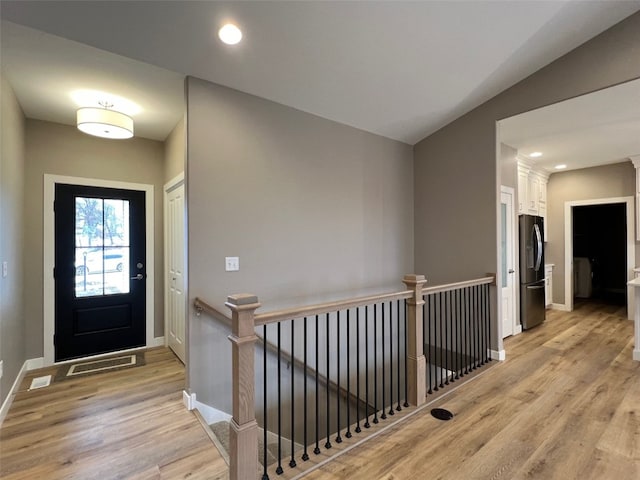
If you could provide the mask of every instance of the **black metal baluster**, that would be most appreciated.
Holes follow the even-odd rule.
[[[352,434],[350,429],[351,419],[350,413],[351,403],[350,378],[350,311],[351,310],[347,309],[347,324],[346,328],[347,340],[347,348],[346,352],[347,358],[347,430],[345,434],[346,438],[351,438]]]
[[[389,344],[390,372],[390,404],[389,415],[394,415],[393,400],[393,327],[392,316],[393,318],[392,309],[392,303],[390,300],[389,305]]]
[[[381,303],[381,317],[382,334],[381,338],[382,354],[382,404],[381,412],[382,411],[381,419],[386,419],[387,417],[385,407],[385,390],[386,386],[385,369],[385,312],[384,303]]]
[[[473,286],[474,294],[474,320],[473,324],[474,328],[474,359],[473,370],[476,370],[479,365],[479,353],[480,349],[479,344],[479,340],[478,317],[478,313],[479,309],[478,300],[478,291],[477,286]]]
[[[482,328],[481,324],[482,320],[482,308],[483,310],[482,302],[482,298],[481,293],[480,286],[476,286],[477,294],[478,307],[477,308],[476,320],[478,345],[477,358],[477,367],[479,368],[481,367],[482,351]]]
[[[458,369],[457,378],[461,378],[464,374],[462,370],[464,364],[462,358],[462,343],[464,339],[462,335],[462,290],[457,290],[456,297],[456,307],[458,314],[458,319],[456,323],[458,326]]]
[[[291,369],[291,425],[290,429],[291,439],[291,459],[288,465],[292,468],[296,468],[295,453],[295,436],[294,432],[295,420],[295,395],[294,391],[295,379],[295,358],[294,347],[295,343],[294,324],[295,322],[293,318],[291,321],[291,363],[290,361]]]
[[[480,304],[479,323],[478,321],[479,329],[480,344],[479,367],[485,364],[486,349],[485,338],[484,334],[485,330],[484,328],[485,314],[485,305],[484,288],[484,284],[477,287],[479,290]]]
[[[360,307],[356,307],[356,398],[356,416],[357,424],[355,430],[356,434],[361,432],[360,421],[360,401],[361,403],[360,394],[360,313]]]
[[[267,416],[267,325],[263,325],[263,330],[263,470],[262,480],[270,480],[267,471],[267,431],[268,433]]]
[[[487,363],[492,361],[492,357],[490,353],[491,343],[490,315],[490,289],[488,284],[485,285],[486,291],[487,304],[486,325],[487,336],[488,348],[488,354]]]
[[[309,457],[307,449],[308,441],[308,407],[307,392],[308,388],[307,382],[308,372],[308,354],[307,341],[308,337],[307,332],[307,317],[304,317],[303,332],[304,340],[304,345],[303,356],[304,360],[303,377],[303,383],[304,391],[303,395],[304,399],[304,449],[302,457],[301,457],[303,461],[308,461]]]
[[[369,357],[369,348],[368,323],[369,311],[368,306],[365,306],[365,407],[366,419],[364,425],[365,428],[370,428],[369,417],[369,367],[368,363]]]
[[[317,314],[315,317],[315,409],[316,413],[315,420],[315,443],[314,454],[320,454],[321,452],[319,445],[319,380],[318,382],[319,370],[319,317]]]
[[[326,439],[325,448],[328,449],[332,448],[330,440],[330,346],[329,342],[330,336],[330,316],[328,312],[326,315],[326,417]]]
[[[444,292],[444,306],[445,310],[444,315],[445,335],[444,352],[445,357],[444,361],[444,365],[445,385],[449,385],[449,375],[450,369],[449,358],[450,354],[449,350],[450,330],[449,326],[450,320],[450,291],[446,291],[448,292]]]
[[[489,355],[490,347],[490,335],[489,326],[490,310],[489,312],[490,305],[489,290],[488,292],[489,287],[488,284],[484,284],[482,288],[484,291],[483,295],[485,299],[484,325],[484,336],[485,340],[484,359],[484,364],[488,363],[490,359],[490,353]]]
[[[468,326],[469,320],[468,321],[469,298],[468,294],[469,292],[468,286],[463,289],[463,298],[464,320],[464,341],[465,363],[465,367],[464,374],[469,374],[469,357],[470,359],[469,350],[469,330]]]
[[[373,370],[374,374],[374,414],[373,423],[375,424],[379,423],[378,414],[378,398],[377,383],[378,373],[377,369],[378,365],[377,358],[377,306],[378,305],[374,304],[374,320],[373,318],[374,326],[373,344],[374,362],[374,366]]]
[[[337,380],[336,382],[337,386],[336,390],[337,416],[337,435],[335,439],[336,443],[342,443],[341,431],[340,422],[340,376],[341,372],[340,365],[340,311],[338,310],[336,315],[337,319],[336,323],[337,325],[337,345],[336,349],[337,357],[337,367],[336,376]]]
[[[439,292],[439,296],[438,303],[439,309],[440,331],[439,347],[440,359],[438,363],[440,374],[440,382],[439,387],[444,389],[444,358],[444,343],[443,339],[444,337],[443,316],[444,316],[442,311],[443,303],[442,298],[443,292]]]
[[[398,354],[397,369],[397,396],[398,402],[396,407],[396,411],[401,411],[402,408],[400,403],[401,393],[401,378],[400,374],[401,358],[401,349],[400,340],[401,336],[400,323],[400,300],[396,300],[397,312],[397,350]]]
[[[278,415],[278,466],[275,472],[279,475],[283,473],[282,462],[282,446],[281,423],[282,406],[281,393],[281,322],[277,322],[277,363],[278,385],[278,390],[277,394],[278,402],[278,409],[277,407]]]
[[[456,377],[457,367],[457,363],[456,352],[457,348],[456,341],[457,343],[456,326],[456,291],[452,290],[450,293],[450,305],[451,313],[450,317],[451,335],[451,377],[450,381],[455,383]]]
[[[404,364],[405,386],[405,390],[404,392],[405,396],[405,400],[403,405],[405,408],[409,408],[408,395],[408,374],[407,351],[408,344],[407,319],[407,303],[405,299],[404,304],[404,350],[404,356],[403,354],[405,360]]]
[[[426,364],[428,379],[428,387],[427,394],[433,394],[432,383],[432,376],[433,358],[431,352],[431,344],[432,340],[431,333],[432,305],[432,299],[431,295],[425,296],[426,306],[424,318],[426,326],[427,338],[426,346],[427,350],[426,354],[427,360]]]

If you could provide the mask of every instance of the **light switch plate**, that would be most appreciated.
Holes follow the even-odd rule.
[[[2,264],[2,276],[3,278],[7,277],[8,271],[8,263],[7,261],[3,261]]]
[[[2,378],[3,374],[3,361],[0,360],[0,379]]]
[[[239,257],[225,257],[225,271],[239,271]]]

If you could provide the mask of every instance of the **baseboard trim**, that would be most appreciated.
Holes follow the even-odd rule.
[[[196,397],[195,393],[190,394],[185,390],[183,390],[183,403],[186,409],[190,411],[194,410],[195,406]]]
[[[500,361],[504,361],[506,358],[506,353],[504,349],[503,349],[499,351],[494,350],[490,350],[490,355],[491,359]]]
[[[155,337],[149,346],[150,347],[155,347],[166,346],[165,343],[165,337],[163,336],[159,336],[161,337]]]
[[[41,368],[45,367],[44,366],[44,357],[41,357],[37,358],[29,359],[25,362],[26,364],[27,370],[29,371]]]
[[[195,393],[192,393],[193,401],[193,406],[200,414],[204,419],[209,426],[213,424],[220,421],[231,421],[232,416],[222,411],[203,403],[196,400],[195,397]]]
[[[30,360],[26,360],[20,370],[13,384],[0,409],[0,425],[2,425],[20,385],[27,371],[29,370],[28,367]]]
[[[565,304],[561,304],[553,303],[551,305],[551,309],[553,310],[557,310],[567,312],[571,311],[570,310]]]
[[[640,361],[640,349],[634,349],[633,354],[633,360],[636,361]]]
[[[523,329],[521,324],[518,324],[515,328],[513,334],[513,335],[517,335],[522,333]]]

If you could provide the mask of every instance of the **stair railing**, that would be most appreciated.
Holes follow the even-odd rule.
[[[425,288],[426,279],[421,275],[406,275],[403,280],[407,289],[397,292],[257,314],[260,303],[254,294],[229,295],[226,305],[231,311],[232,375],[232,415],[229,448],[230,480],[267,479],[279,476],[289,477],[301,473],[300,464],[305,464],[315,456],[315,464],[325,461],[332,446],[340,448],[343,441],[371,428],[409,406],[417,407],[425,403],[428,395],[490,361],[491,334],[489,285],[494,282],[494,277]],[[276,464],[268,468],[267,427],[273,427],[277,440]],[[277,358],[277,368],[272,365],[270,376],[277,384],[277,392],[267,392],[267,349]],[[262,396],[263,452],[258,452],[259,425],[256,416],[256,398]],[[256,376],[256,342],[263,342],[263,371]],[[220,316],[222,312],[208,310],[205,303],[196,298],[196,308]],[[303,415],[304,430],[295,434],[295,426]],[[267,404],[268,396],[277,396],[276,407]],[[307,405],[312,405],[315,416],[308,421]],[[304,397],[303,407],[296,408],[297,397]],[[317,380],[321,375],[326,380],[321,386]],[[284,413],[281,408],[284,402],[290,402]],[[287,388],[281,389],[281,381],[288,382]],[[283,358],[288,372],[282,372]],[[263,389],[255,390],[261,380]]]

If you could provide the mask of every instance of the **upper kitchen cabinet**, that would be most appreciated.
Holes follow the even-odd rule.
[[[544,220],[544,241],[548,241],[547,204],[547,194],[548,172],[538,168],[518,158],[518,213],[541,216]]]

